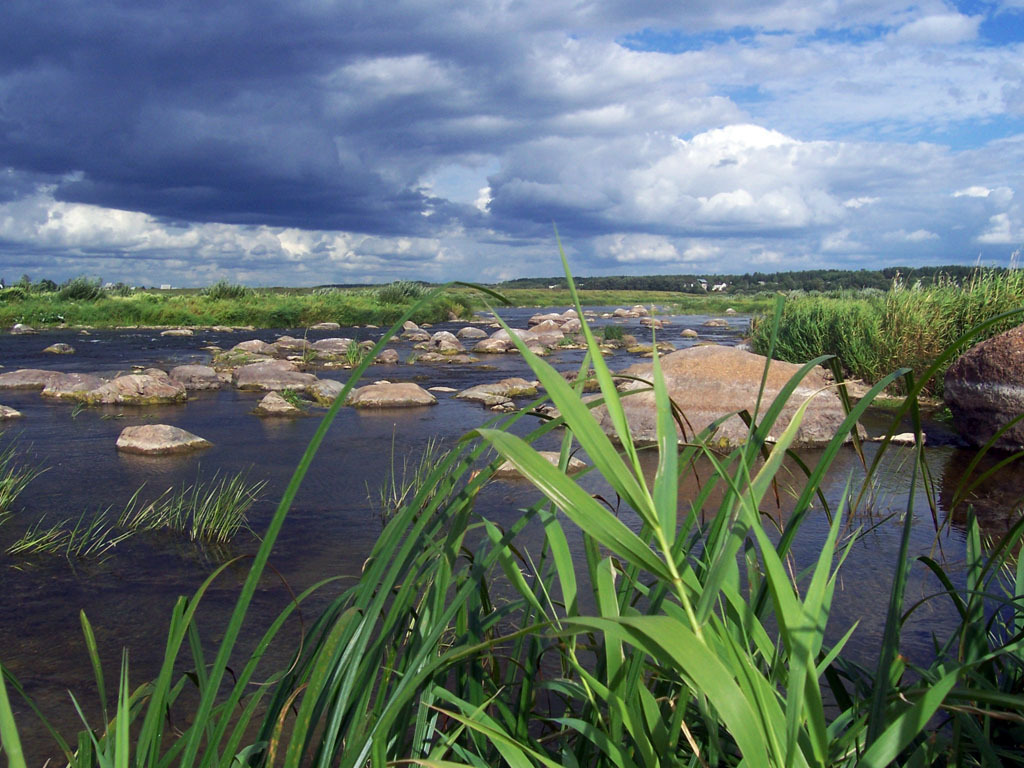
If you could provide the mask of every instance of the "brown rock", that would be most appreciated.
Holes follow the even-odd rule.
[[[315,324],[310,327],[310,330],[315,330],[319,331],[326,330],[337,330],[341,327],[339,323],[330,321],[326,321]]]
[[[232,351],[236,351],[254,354],[260,354],[271,355],[275,352],[275,347],[268,343],[258,339],[251,339],[239,343],[232,347]]]
[[[344,386],[342,382],[331,379],[319,379],[307,389],[307,393],[319,404],[325,406],[330,406],[341,391]]]
[[[161,424],[126,427],[117,439],[116,446],[118,450],[129,453],[152,455],[180,454],[208,447],[212,444],[204,439],[177,427]]]
[[[975,445],[984,445],[1010,420],[1024,412],[1024,324],[975,345],[954,362],[946,372],[944,382],[944,397],[953,415],[954,424],[963,437]],[[1024,424],[1018,423],[1003,434],[995,444],[1000,449],[1017,451],[1024,448]]]
[[[382,382],[368,385],[353,390],[348,399],[347,404],[360,408],[376,408],[409,407],[434,405],[438,402],[435,397],[417,384],[410,382],[394,383]]]
[[[682,410],[693,429],[699,432],[720,417],[743,410],[753,411],[767,358],[727,346],[699,346],[670,353],[660,359],[669,395]],[[796,389],[770,431],[769,440],[777,440],[799,406],[809,397],[813,397],[806,411],[795,441],[796,445],[818,445],[831,440],[845,416],[839,397],[830,390],[820,369],[810,372]],[[656,413],[653,391],[646,391],[621,398],[633,439],[640,444],[656,442]],[[802,366],[773,360],[770,367],[761,408],[762,415],[780,390]],[[726,449],[741,444],[746,440],[748,429],[739,416],[733,415],[720,425],[710,443]],[[615,433],[605,406],[599,406],[592,411],[608,435]],[[632,366],[623,372],[650,381],[652,365],[645,363]],[[625,381],[620,388],[624,391],[646,388],[641,382]]]
[[[479,328],[471,326],[465,326],[458,331],[456,335],[459,339],[470,340],[486,338],[488,334],[486,332]]]

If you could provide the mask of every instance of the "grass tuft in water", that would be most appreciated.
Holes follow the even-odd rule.
[[[12,506],[18,497],[22,493],[29,483],[46,470],[27,465],[22,462],[18,453],[16,445],[12,443],[0,450],[0,526],[12,517]]]

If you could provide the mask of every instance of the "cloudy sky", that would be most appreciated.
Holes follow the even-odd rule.
[[[0,276],[63,279],[80,274],[139,284],[207,285],[219,279],[258,285],[382,282],[400,278],[489,280],[560,274],[553,232],[556,224],[577,274],[701,273],[962,263],[1006,264],[1024,243],[1024,0],[724,0],[689,2],[678,0],[202,0],[4,0],[0,14]]]

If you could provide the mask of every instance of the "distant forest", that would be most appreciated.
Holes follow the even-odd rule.
[[[925,284],[940,280],[949,280],[959,284],[971,277],[978,267],[952,265],[933,267],[892,267],[879,270],[839,270],[829,269],[768,273],[756,272],[739,275],[717,274],[625,276],[583,276],[574,278],[578,287],[595,290],[627,290],[660,291],[698,294],[712,291],[715,286],[725,285],[724,291],[730,293],[752,293],[800,290],[811,291],[834,291],[872,289],[888,290],[897,276],[909,283],[920,281]],[[567,287],[565,278],[520,278],[499,283],[498,287],[505,289],[543,289]],[[994,271],[1003,271],[1003,268],[990,268]]]

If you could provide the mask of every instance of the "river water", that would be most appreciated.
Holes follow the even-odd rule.
[[[67,560],[59,556],[11,557],[5,551],[31,524],[94,514],[109,507],[118,512],[141,486],[141,498],[153,498],[167,488],[240,471],[268,485],[249,515],[255,532],[263,530],[320,419],[262,419],[250,413],[262,395],[228,389],[191,394],[186,405],[133,408],[110,407],[82,409],[29,392],[0,391],[0,402],[18,409],[25,417],[4,425],[0,446],[15,445],[22,460],[45,470],[16,501],[12,520],[0,528],[0,659],[70,739],[78,725],[68,692],[74,692],[95,717],[95,691],[78,619],[84,610],[95,629],[110,686],[116,686],[116,665],[123,647],[129,648],[133,686],[149,678],[159,666],[171,607],[177,596],[192,593],[222,557],[172,535],[139,536],[122,544],[103,564]],[[382,525],[374,500],[395,464],[414,463],[430,438],[449,444],[495,415],[479,405],[439,393],[437,407],[375,411],[342,408],[298,496],[270,561],[277,576],[265,578],[251,613],[258,624],[284,608],[290,589],[296,592],[327,576],[357,574]],[[198,331],[191,337],[163,337],[157,330],[55,331],[29,336],[0,335],[0,362],[6,371],[29,367],[111,374],[139,365],[163,367],[210,361],[209,344],[226,348],[251,337],[272,341],[278,336],[380,338],[380,329],[346,328],[326,333],[292,329],[226,332]],[[834,609],[836,637],[854,620],[861,622],[853,642],[866,662],[879,641],[901,529],[899,515],[906,507],[910,449],[896,448],[887,454],[887,465],[870,498],[851,518],[851,527],[865,530],[841,574]],[[973,454],[950,444],[928,449],[928,462],[939,507],[937,519],[921,495],[914,502],[913,554],[932,554],[955,571],[963,559],[962,516],[947,513],[952,490]],[[414,380],[426,387],[441,385],[458,389],[515,375],[530,376],[518,355],[498,355],[471,365],[372,365],[366,379]],[[209,439],[214,447],[183,457],[144,457],[118,453],[113,444],[125,425],[170,423]],[[1024,494],[1024,474],[1011,468],[973,494],[989,531],[1004,529]],[[247,569],[244,559],[211,588],[201,622],[207,643],[216,642]],[[479,500],[478,511],[507,523],[537,495],[522,481],[493,482]],[[911,657],[927,654],[932,634],[954,621],[949,602],[932,601],[919,611],[901,650]],[[731,316],[729,329],[702,328],[705,316],[678,316],[659,337],[680,348],[694,342],[678,336],[683,327],[699,328],[702,338],[733,345],[743,337],[749,318]],[[14,704],[31,765],[55,753],[35,718],[16,694]],[[847,479],[862,471],[853,449],[842,452],[830,475],[826,493],[836,499]],[[810,558],[828,524],[823,515],[807,524],[803,555]],[[937,591],[937,585],[918,567],[910,586],[908,601]],[[566,349],[547,358],[558,369],[576,369],[583,353]],[[512,327],[523,327],[536,309],[512,309],[501,312]],[[71,343],[78,351],[72,356],[46,356],[41,350],[57,340]],[[242,533],[231,546],[232,555],[255,551],[258,542]],[[868,431],[883,431],[889,417],[879,410],[867,420]],[[624,330],[650,342],[650,332],[631,319]],[[608,360],[614,370],[637,360],[623,351]],[[347,371],[317,371],[319,376],[346,379]],[[309,605],[314,613],[341,585]],[[411,344],[395,344],[403,361],[411,352]],[[444,323],[433,328],[456,331],[463,323]],[[944,431],[936,425],[934,435],[943,444]]]

